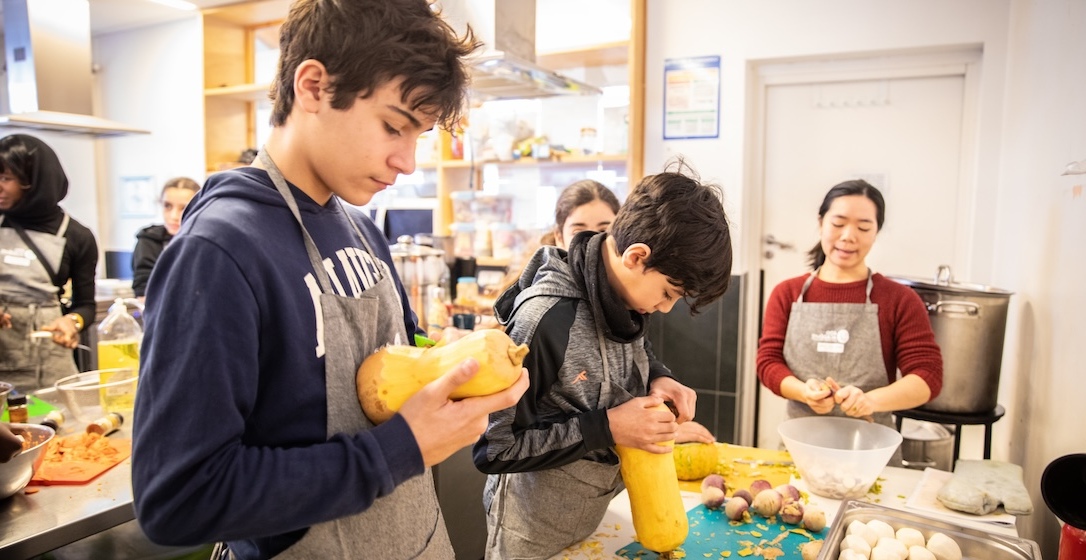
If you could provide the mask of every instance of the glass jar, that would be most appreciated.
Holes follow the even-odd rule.
[[[456,304],[462,306],[474,306],[479,296],[479,292],[477,282],[475,277],[461,277],[457,279]]]

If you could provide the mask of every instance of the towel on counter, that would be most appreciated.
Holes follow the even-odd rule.
[[[990,460],[957,460],[952,478],[938,491],[937,498],[945,507],[958,511],[980,515],[989,514],[1002,504],[1007,512],[1016,515],[1027,515],[1033,513],[1033,506],[1028,493],[1023,483],[1022,468],[1012,463]]]

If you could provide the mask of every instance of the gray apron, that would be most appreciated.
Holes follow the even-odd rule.
[[[365,357],[385,344],[408,340],[403,321],[404,311],[388,265],[379,260],[357,226],[351,221],[357,235],[383,274],[383,278],[356,298],[336,295],[315,244],[303,225],[297,204],[279,170],[265,151],[261,149],[260,160],[301,227],[307,251],[322,291],[319,299],[323,320],[327,405],[327,437],[342,433],[356,433],[373,427],[363,413],[357,397],[356,372]],[[275,558],[284,560],[345,558],[422,559],[452,560],[454,554],[436,496],[431,472],[428,467],[423,475],[407,480],[390,495],[377,499],[365,512],[312,526],[300,540]]]
[[[19,236],[14,228],[0,228],[0,309],[11,315],[12,329],[0,329],[0,379],[11,383],[24,392],[54,384],[57,379],[77,373],[73,350],[54,343],[50,339],[30,338],[29,334],[59,318],[63,313],[52,278],[35,254]],[[26,234],[37,247],[54,271],[59,270],[66,242],[65,234],[70,218],[66,213],[56,234],[25,230]],[[6,216],[0,215],[0,225]]]
[[[569,546],[585,539],[594,532],[602,519],[612,498],[623,488],[619,464],[612,465],[589,460],[579,460],[564,466],[532,472],[497,474],[497,485],[487,512],[488,535],[485,560],[515,560],[548,559]],[[597,410],[612,402],[612,392],[621,391],[611,380],[603,334],[597,324],[597,332],[603,363],[603,376]],[[639,364],[643,383],[647,381],[648,362]]]
[[[803,302],[804,296],[818,273],[816,269],[807,279],[796,302],[792,306],[785,338],[784,357],[793,374],[801,381],[831,377],[842,386],[853,385],[866,392],[887,385],[887,372],[883,358],[877,304],[873,304],[870,297],[873,284],[870,269],[866,287],[866,300],[864,304]],[[789,399],[787,406],[788,418],[818,415],[807,404]],[[875,422],[896,429],[890,412],[876,412],[873,416]],[[900,448],[889,463],[895,466],[900,465]],[[847,417],[836,405],[828,415]]]

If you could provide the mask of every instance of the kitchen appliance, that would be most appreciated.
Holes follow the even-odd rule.
[[[1086,454],[1079,453],[1062,456],[1052,461],[1043,472],[1040,485],[1043,499],[1048,507],[1064,525],[1061,530],[1058,560],[1086,560]]]
[[[950,266],[939,266],[934,280],[905,277],[889,277],[893,280],[910,287],[920,296],[928,310],[930,321],[943,357],[943,386],[940,395],[919,408],[933,411],[970,414],[990,412],[996,407],[1007,314],[1011,292],[990,286],[954,281]]]
[[[54,0],[48,1],[2,0],[3,39],[6,65],[0,95],[0,127],[13,127],[83,134],[99,137],[150,133],[145,130],[92,115],[93,78],[92,73],[90,12],[88,0]]]
[[[429,329],[428,314],[433,298],[441,297],[441,293],[448,293],[449,271],[444,259],[444,251],[415,243],[414,238],[409,235],[401,235],[395,243],[389,247],[396,270],[407,293],[411,306],[417,317],[419,326],[425,331]],[[439,329],[446,325],[433,325]]]

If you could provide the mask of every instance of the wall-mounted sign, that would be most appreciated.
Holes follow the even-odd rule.
[[[717,138],[719,134],[720,88],[720,56],[704,56],[698,57],[665,60],[664,78],[664,140],[679,139]]]
[[[132,176],[130,177],[121,177],[120,194],[121,209],[119,214],[123,218],[150,218],[159,215],[159,192],[152,176]]]

